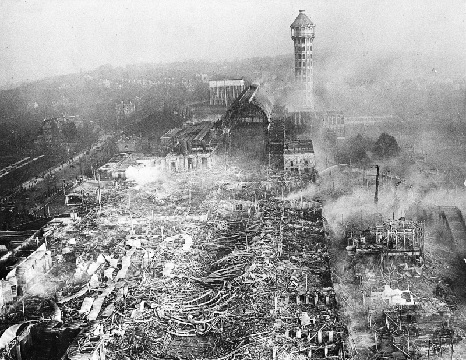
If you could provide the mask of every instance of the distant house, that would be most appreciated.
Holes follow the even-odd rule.
[[[46,146],[54,146],[58,144],[61,140],[61,138],[60,123],[59,118],[47,118],[49,119],[44,119],[42,127],[43,140]]]
[[[97,172],[101,180],[112,180],[119,179],[123,180],[126,179],[126,170],[131,166],[136,164],[136,161],[130,156],[126,154],[118,156],[113,158],[107,163],[99,168]]]
[[[65,143],[67,136],[66,132],[69,127],[69,125],[74,124],[76,127],[76,129],[83,128],[84,122],[79,115],[75,115],[71,116],[64,115],[60,117],[47,118],[43,120],[42,127],[42,133],[35,142],[37,146],[48,148],[54,148],[62,146],[65,146],[71,150],[75,148],[77,144],[73,142],[69,142]]]
[[[322,115],[323,128],[330,130],[335,134],[338,140],[344,140],[346,135],[345,120],[345,116],[344,118],[343,112],[337,111],[328,111],[321,114]]]
[[[118,151],[121,152],[136,152],[141,149],[140,148],[139,143],[139,139],[135,137],[132,137],[128,138],[123,138],[118,140],[117,143]]]
[[[83,128],[84,126],[84,120],[79,116],[81,115],[68,115],[62,117],[67,121],[71,122],[75,124],[76,128]]]
[[[124,136],[120,137],[117,141],[117,148],[120,153],[128,153],[143,152],[143,150],[149,146],[149,142],[147,138],[142,137],[133,135],[134,136]]]
[[[124,123],[127,118],[133,114],[136,110],[136,103],[131,100],[127,101],[122,101],[118,103],[115,105],[115,109],[117,124],[121,124]]]
[[[209,81],[209,76],[206,74],[202,73],[200,74],[196,74],[196,78],[200,79],[203,83],[208,83]]]

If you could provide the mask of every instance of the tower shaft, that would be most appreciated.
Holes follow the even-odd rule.
[[[298,92],[299,102],[304,109],[314,110],[313,81],[313,62],[312,51],[314,36],[314,25],[307,15],[305,15],[304,10],[300,10],[300,13],[291,26],[291,37],[294,43],[295,65],[295,80]]]

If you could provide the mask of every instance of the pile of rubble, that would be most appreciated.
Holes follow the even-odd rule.
[[[212,173],[210,181],[196,181],[199,174],[180,175],[170,183],[147,185],[143,188],[107,189],[102,194],[102,206],[82,218],[57,228],[47,238],[47,246],[51,249],[54,266],[50,273],[61,279],[56,284],[58,291],[50,300],[53,304],[37,321],[77,335],[64,354],[63,359],[98,358],[120,359],[124,358],[143,359],[148,357],[222,359],[246,358],[299,359],[348,359],[346,344],[347,331],[339,316],[338,306],[333,288],[327,248],[327,238],[320,208],[301,203],[291,203],[277,197],[283,191],[279,180],[249,179],[240,186],[219,186],[218,174]],[[25,297],[25,309],[22,313],[23,320],[27,320],[30,314],[28,301]],[[36,353],[36,359],[53,357]]]
[[[349,297],[361,304],[359,311],[363,312],[367,321],[365,327],[373,338],[371,352],[374,359],[419,359],[448,354],[453,357],[454,345],[460,340],[452,325],[452,312],[449,306],[429,293],[432,286],[430,279],[425,275],[426,270],[424,248],[424,224],[402,218],[398,220],[388,221],[371,229],[360,231],[351,230],[347,232],[347,250],[349,262],[347,276],[341,281],[347,284],[340,284],[339,288],[346,287]]]

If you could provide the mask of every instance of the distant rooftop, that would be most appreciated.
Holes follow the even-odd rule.
[[[237,77],[233,76],[231,77],[223,75],[214,75],[208,80],[211,81],[216,81],[233,80],[244,80],[244,78],[242,77]]]
[[[245,81],[242,79],[222,79],[220,80],[210,80],[209,83],[209,87],[228,86],[243,86],[245,85]]]
[[[235,101],[232,105],[229,111],[235,109],[239,109],[244,107],[250,103],[258,107],[263,111],[267,118],[270,118],[273,109],[273,105],[269,98],[263,93],[259,91],[259,85],[250,85],[249,88],[245,89],[239,97]]]
[[[298,153],[314,153],[313,145],[312,140],[308,139],[304,139],[306,140],[299,140],[289,141],[285,142],[284,148],[284,152],[285,154]]]
[[[214,125],[214,123],[210,121],[203,121],[193,124],[185,124],[181,129],[179,128],[171,129],[160,138],[165,141],[175,139],[178,141],[196,142],[200,142],[204,141],[207,135]]]

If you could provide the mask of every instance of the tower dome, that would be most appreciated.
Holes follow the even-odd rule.
[[[313,22],[310,19],[305,13],[305,10],[299,10],[299,14],[291,25],[290,27],[297,27],[314,26]]]

